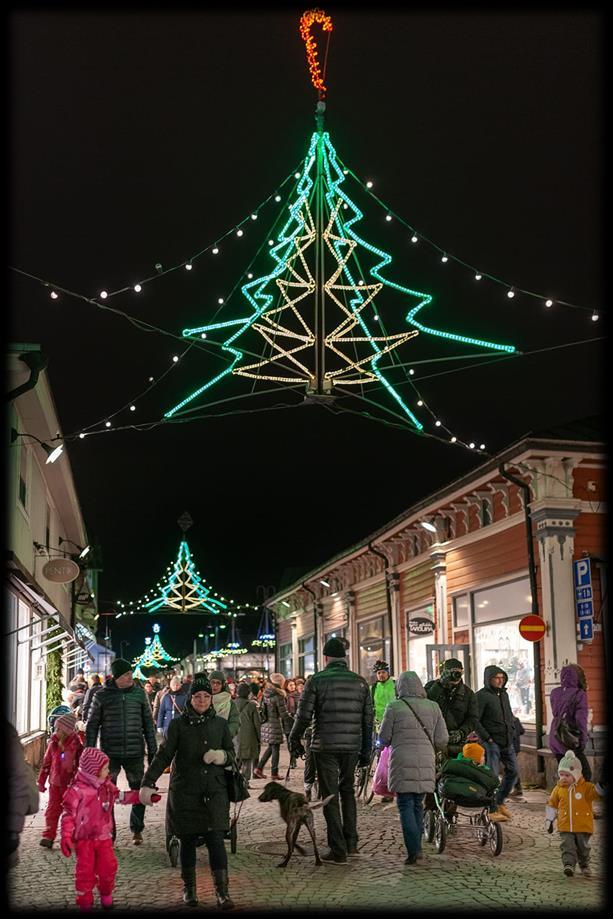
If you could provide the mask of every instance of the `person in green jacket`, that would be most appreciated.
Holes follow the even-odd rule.
[[[373,667],[373,671],[376,675],[376,682],[372,684],[371,690],[373,703],[375,723],[376,729],[381,724],[385,710],[388,704],[396,699],[395,682],[391,677],[389,664],[382,660],[378,660]]]

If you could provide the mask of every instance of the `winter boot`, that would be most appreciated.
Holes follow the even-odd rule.
[[[183,895],[183,902],[189,906],[197,906],[198,902],[196,884],[196,868],[183,868],[181,874],[184,886]]]
[[[235,904],[230,898],[228,888],[228,873],[227,869],[211,870],[216,892],[216,897],[217,905],[220,909],[225,910],[234,908]]]

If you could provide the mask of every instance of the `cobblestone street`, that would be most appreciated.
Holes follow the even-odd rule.
[[[487,846],[480,849],[475,840],[452,835],[443,854],[437,856],[432,845],[424,844],[425,860],[416,867],[404,867],[405,854],[396,804],[384,804],[377,797],[369,807],[358,803],[359,857],[350,859],[348,865],[315,867],[312,856],[294,855],[286,869],[275,868],[285,850],[284,833],[276,802],[264,804],[256,800],[265,780],[252,780],[251,798],[244,803],[240,818],[237,854],[229,854],[230,890],[238,910],[259,910],[392,908],[475,909],[509,908],[517,910],[596,910],[604,906],[604,819],[596,820],[592,845],[593,879],[563,877],[557,832],[549,836],[544,830],[545,790],[525,791],[527,802],[512,804],[513,821],[503,824],[504,846],[501,856],[494,858]],[[182,905],[180,869],[171,867],[164,848],[164,798],[160,804],[147,810],[143,846],[133,847],[128,826],[129,808],[117,805],[117,853],[119,865],[115,895],[116,910],[167,910],[194,911]],[[57,840],[52,851],[39,846],[47,795],[43,795],[40,813],[28,819],[22,838],[19,864],[9,875],[8,890],[12,910],[74,910],[74,860],[62,857]],[[210,909],[215,901],[204,848],[198,849],[198,889],[201,908]],[[325,824],[321,810],[314,811],[319,849],[325,851]],[[302,764],[291,775],[290,788],[302,790]],[[309,853],[308,835],[302,829],[299,841]],[[282,775],[287,768],[287,752],[281,757]],[[169,775],[163,775],[158,784],[167,789]],[[126,788],[122,772],[118,785]]]

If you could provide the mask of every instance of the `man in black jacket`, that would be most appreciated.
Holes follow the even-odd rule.
[[[130,789],[139,789],[144,775],[144,763],[145,743],[149,764],[153,760],[157,749],[156,735],[150,707],[143,689],[133,682],[131,663],[122,659],[115,659],[111,666],[112,677],[94,696],[86,726],[86,746],[95,748],[99,731],[101,748],[109,757],[109,775],[114,784],[123,766]],[[131,807],[130,826],[135,846],[142,843],[145,806],[139,803]]]
[[[424,686],[428,699],[439,704],[449,733],[448,756],[454,758],[460,753],[469,734],[475,729],[475,725],[478,719],[478,704],[476,695],[463,681],[463,665],[458,659],[449,659],[442,662],[440,678],[429,682]]]
[[[504,804],[505,799],[510,793],[518,779],[517,759],[513,745],[514,729],[514,718],[505,686],[508,680],[508,674],[497,665],[489,665],[484,669],[484,686],[476,693],[480,715],[475,726],[475,730],[486,750],[487,763],[497,777],[499,775],[501,761],[504,767],[504,776],[495,796],[498,812],[508,819],[512,814]]]
[[[330,638],[323,647],[325,668],[308,679],[299,703],[289,741],[290,751],[299,757],[305,752],[300,742],[305,730],[314,718],[311,750],[315,759],[321,797],[335,796],[324,808],[330,851],[322,858],[330,864],[346,864],[348,856],[357,855],[357,810],[354,792],[355,767],[369,765],[372,742],[373,720],[373,706],[368,684],[364,678],[348,669],[345,645],[340,639]]]

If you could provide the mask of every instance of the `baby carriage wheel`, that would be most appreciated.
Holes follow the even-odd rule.
[[[429,809],[425,811],[423,819],[423,838],[429,843],[433,842],[435,830],[435,815],[433,811]]]
[[[444,817],[439,814],[437,814],[435,818],[435,823],[434,838],[435,850],[437,854],[441,854],[445,850],[446,842],[447,829]]]
[[[502,827],[497,823],[490,822],[488,829],[488,838],[492,855],[497,856],[501,853],[503,845]]]
[[[168,851],[171,867],[177,867],[179,859],[180,851],[180,842],[178,838],[173,835],[170,839],[168,846]]]

